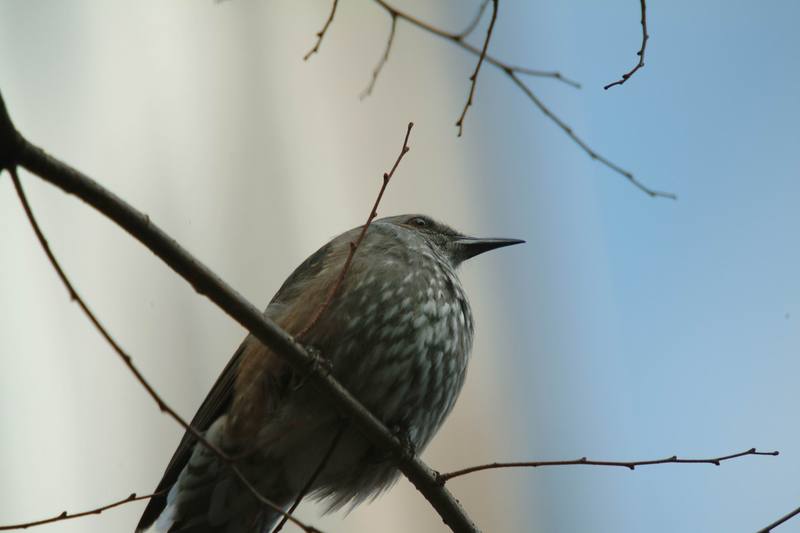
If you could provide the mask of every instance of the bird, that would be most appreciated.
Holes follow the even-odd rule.
[[[487,251],[524,242],[518,239],[469,237],[425,215],[413,214],[381,218],[370,222],[335,295],[320,315],[319,311],[364,226],[356,227],[335,237],[301,263],[284,282],[263,313],[308,348],[324,363],[331,375],[417,454],[425,448],[451,411],[464,382],[473,340],[473,314],[456,270],[462,262]],[[306,494],[324,502],[331,511],[376,497],[395,482],[400,473],[387,456],[344,420],[328,400],[277,354],[250,334],[244,339],[207,396],[190,424],[210,442],[237,460],[235,464],[252,486],[248,489],[225,462],[188,432],[182,438],[139,522],[135,532],[234,533],[271,531],[283,514],[257,500],[251,488],[286,510],[312,480]]]

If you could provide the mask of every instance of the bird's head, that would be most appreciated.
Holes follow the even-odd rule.
[[[408,214],[378,219],[376,223],[392,224],[402,231],[407,231],[422,239],[442,256],[448,259],[452,266],[456,267],[466,260],[482,253],[495,249],[526,242],[524,240],[503,238],[477,238],[461,234],[452,228],[427,216],[418,214]]]

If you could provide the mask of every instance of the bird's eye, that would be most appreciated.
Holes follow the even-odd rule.
[[[424,218],[422,217],[414,217],[408,222],[412,225],[418,227],[425,227],[429,226],[429,222]]]

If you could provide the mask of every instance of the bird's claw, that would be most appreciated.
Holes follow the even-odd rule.
[[[400,422],[396,422],[389,425],[388,428],[399,441],[406,455],[413,458],[416,454],[416,445],[412,439],[410,430],[407,423]]]

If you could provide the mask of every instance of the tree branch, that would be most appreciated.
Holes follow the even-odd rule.
[[[160,495],[165,491],[160,491],[155,493],[139,496],[133,493],[127,497],[99,507],[85,511],[70,514],[66,510],[58,515],[44,519],[22,523],[7,525],[0,525],[0,531],[24,529],[52,523],[83,517],[94,514],[98,515],[109,509],[133,502],[152,498]]]
[[[758,530],[756,533],[769,533],[779,526],[783,524],[791,519],[796,516],[800,514],[800,507],[799,507],[763,528]]]
[[[207,297],[263,343],[285,359],[293,368],[308,375],[308,380],[378,448],[385,452],[430,503],[453,532],[475,533],[479,531],[455,498],[436,482],[435,472],[424,463],[409,453],[399,440],[337,381],[319,368],[315,357],[287,333],[264,316],[260,311],[159,228],[146,216],[87,176],[49,155],[22,137],[13,127],[4,108],[5,104],[0,95],[0,161],[7,168],[17,164],[65,191],[76,196],[108,217],[143,244],[194,287],[197,292]]]
[[[474,466],[446,473],[439,474],[438,481],[443,484],[454,478],[460,477],[472,473],[487,470],[507,468],[531,468],[551,466],[583,465],[620,467],[632,470],[639,466],[667,464],[710,464],[719,466],[722,462],[749,455],[766,456],[779,456],[779,451],[765,452],[758,452],[755,447],[745,451],[729,455],[712,458],[701,459],[681,458],[674,456],[653,460],[631,461],[611,461],[591,460],[584,457],[573,460],[541,461],[511,462],[496,462]]]
[[[308,533],[321,533],[317,529],[298,520],[282,509],[279,505],[264,497],[243,475],[234,464],[235,460],[224,452],[218,447],[206,439],[204,435],[188,423],[164,401],[153,387],[133,363],[131,355],[127,354],[99,321],[82,298],[77,292],[50,248],[48,242],[41,229],[28,201],[15,167],[8,169],[17,193],[26,215],[35,234],[49,261],[69,293],[71,300],[76,302],[95,328],[119,356],[132,374],[156,403],[161,411],[168,414],[172,418],[196,439],[224,462],[231,467],[235,474],[260,502],[283,515],[284,520],[289,520]],[[126,501],[135,501],[133,498]]]
[[[482,0],[478,10],[472,21],[469,23],[465,29],[455,35],[460,39],[464,39],[465,38],[474,31],[480,21],[487,6],[488,6],[489,0]]]
[[[373,71],[371,81],[360,96],[361,100],[371,95],[378,77],[389,57],[389,55],[393,42],[396,30],[397,17],[393,15],[391,17],[391,26],[389,35],[384,53],[380,60]]]
[[[593,159],[597,161],[625,178],[637,188],[651,197],[659,197],[676,200],[677,196],[673,193],[651,189],[643,184],[635,177],[633,173],[619,166],[598,153],[593,149],[581,138],[574,133],[573,129],[551,111],[514,72],[510,70],[504,71],[512,80],[547,117],[566,133],[568,137]]]
[[[335,433],[327,450],[317,467],[299,492],[291,507],[289,508],[288,513],[292,514],[303,499],[307,495],[313,484],[319,476],[335,450],[346,428],[346,421],[343,421],[336,433]],[[272,531],[272,533],[279,533],[287,521],[285,515],[282,519]]]
[[[478,75],[481,67],[484,61],[496,20],[498,8],[499,0],[492,0],[492,15],[489,26],[487,30],[483,46],[474,72],[469,78],[471,82],[469,94],[461,114],[456,123],[458,131],[459,138],[463,132],[463,123],[468,109],[472,104]],[[460,35],[458,38],[461,39]]]
[[[616,173],[624,177],[636,187],[651,197],[659,197],[671,199],[678,199],[675,194],[649,188],[643,184],[629,171],[612,162],[592,149],[588,144],[575,134],[570,127],[544,104],[520,78],[519,74],[534,75],[540,75],[541,71],[521,68],[504,62],[486,53],[483,60],[499,69],[507,75],[549,119],[555,123],[583,151],[592,158]],[[418,28],[429,33],[447,40],[466,51],[474,55],[481,55],[483,51],[465,42],[459,34],[452,33],[445,31],[395,8],[382,0],[373,0],[392,16],[401,19]],[[557,72],[544,73],[567,84],[579,87],[577,83],[567,79]]]
[[[614,86],[623,84],[641,68],[644,67],[646,45],[649,38],[647,30],[646,9],[646,0],[640,0],[642,35],[642,43],[637,55],[639,58],[638,63],[628,72],[622,75],[621,79],[608,84],[604,86],[604,91]]]
[[[314,54],[318,52],[319,48],[324,37],[328,29],[334,18],[338,3],[338,0],[333,0],[332,7],[329,15],[322,29],[316,34],[317,38],[315,44],[311,50],[309,50],[303,58],[304,61],[306,61]]]

